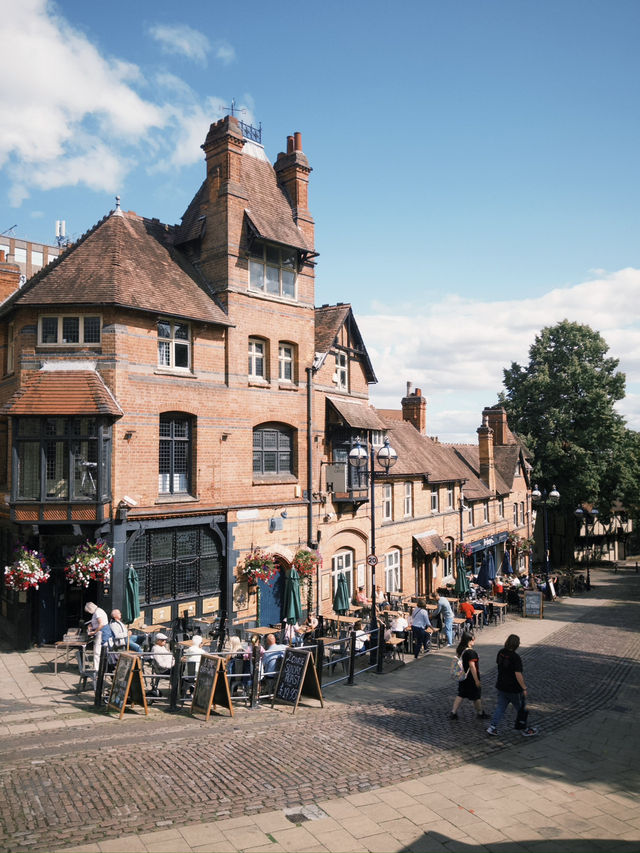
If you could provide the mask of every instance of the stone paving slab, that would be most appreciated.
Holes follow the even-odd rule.
[[[265,710],[216,719],[208,726],[158,713],[150,722],[126,716],[122,723],[86,712],[91,721],[74,732],[24,732],[0,741],[7,761],[0,769],[2,850],[74,849],[107,853],[126,838],[137,850],[394,850],[536,850],[583,850],[618,849],[636,853],[640,847],[639,814],[636,806],[638,735],[631,723],[639,695],[638,579],[630,575],[598,578],[593,595],[549,606],[544,620],[509,619],[505,625],[480,632],[477,643],[487,702],[492,704],[492,661],[507,634],[514,630],[522,636],[525,671],[532,692],[531,713],[543,727],[540,737],[525,740],[505,726],[500,738],[490,739],[469,711],[454,725],[446,719],[454,690],[448,675],[451,653],[437,652],[382,678],[373,675],[356,688],[338,687],[324,711],[303,709],[293,717]],[[83,779],[83,769],[98,763],[108,777],[127,761],[127,796],[107,789],[84,790],[81,797],[59,796],[59,779]],[[326,816],[291,824],[282,809],[303,802],[315,803]],[[167,789],[184,791],[183,802],[167,812]],[[170,828],[157,827],[159,805]],[[256,789],[247,784],[247,776],[266,781]],[[46,754],[46,763],[32,762],[37,749]],[[143,792],[132,800],[129,791]],[[391,678],[395,689],[385,690]],[[55,801],[59,816],[49,807]]]

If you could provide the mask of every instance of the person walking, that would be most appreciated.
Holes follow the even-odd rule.
[[[417,601],[417,605],[412,612],[411,621],[413,648],[414,658],[417,658],[423,645],[426,653],[430,651],[430,635],[432,628],[428,612],[426,609],[426,601],[420,597]]]
[[[432,592],[430,598],[437,603],[437,608],[434,614],[434,619],[440,616],[445,630],[447,641],[447,647],[453,647],[453,612],[450,603],[446,597],[435,592]]]
[[[493,737],[498,734],[497,728],[509,704],[513,705],[517,712],[515,728],[521,730],[522,736],[529,737],[538,734],[538,728],[529,726],[527,722],[528,712],[526,708],[527,689],[523,674],[522,660],[517,653],[520,643],[520,637],[512,633],[507,638],[503,649],[498,653],[497,658],[498,673],[496,685],[497,693],[497,704],[486,732]]]
[[[481,682],[479,668],[479,655],[474,649],[475,639],[472,633],[464,632],[456,649],[456,655],[461,660],[466,676],[463,680],[458,682],[458,694],[455,698],[449,719],[458,720],[458,711],[464,699],[472,700],[478,719],[489,719],[489,715],[484,712],[481,697]]]

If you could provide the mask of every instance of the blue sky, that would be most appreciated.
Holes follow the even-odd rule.
[[[640,429],[640,326],[637,307],[640,290],[638,88],[640,3],[593,0],[543,2],[307,2],[291,7],[192,0],[179,6],[163,0],[99,3],[0,0],[3,24],[0,34],[1,106],[4,119],[0,132],[0,232],[17,223],[14,235],[51,243],[56,219],[66,219],[68,234],[78,237],[111,208],[118,193],[124,208],[176,223],[204,177],[201,145],[209,123],[221,117],[233,97],[248,121],[262,122],[266,152],[273,161],[291,132],[300,131],[311,166],[310,204],[316,223],[318,262],[316,302],[351,301],[379,377],[371,400],[384,407],[397,405],[409,380],[428,397],[428,430],[443,440],[473,440],[483,406],[495,402],[505,365],[524,361],[536,330],[564,318],[585,322],[602,332],[627,375],[628,396],[620,408],[633,428]]]

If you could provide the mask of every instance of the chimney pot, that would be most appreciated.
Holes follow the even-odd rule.
[[[287,154],[293,153],[294,149],[294,138],[291,134],[287,138]]]
[[[407,380],[406,387],[406,396],[409,396],[411,393],[412,383],[408,381]]]
[[[298,151],[302,151],[301,133],[299,132],[295,132],[294,137],[294,142],[295,150]]]
[[[422,396],[422,393],[420,388],[416,388],[415,391],[415,395],[419,397]]]

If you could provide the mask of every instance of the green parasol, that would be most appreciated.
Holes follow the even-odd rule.
[[[464,557],[460,556],[458,560],[457,575],[454,589],[457,596],[461,597],[469,593],[470,588],[464,561]]]
[[[344,572],[339,572],[336,589],[333,600],[333,609],[337,614],[342,615],[348,612],[350,605],[349,593],[347,580]]]
[[[285,580],[284,587],[284,606],[283,615],[286,619],[288,624],[293,625],[300,621],[302,614],[300,595],[299,575],[296,569],[292,566]]]
[[[125,579],[125,589],[124,600],[122,610],[122,619],[125,624],[130,624],[139,617],[140,613],[139,598],[139,583],[138,574],[131,563],[128,567]]]

